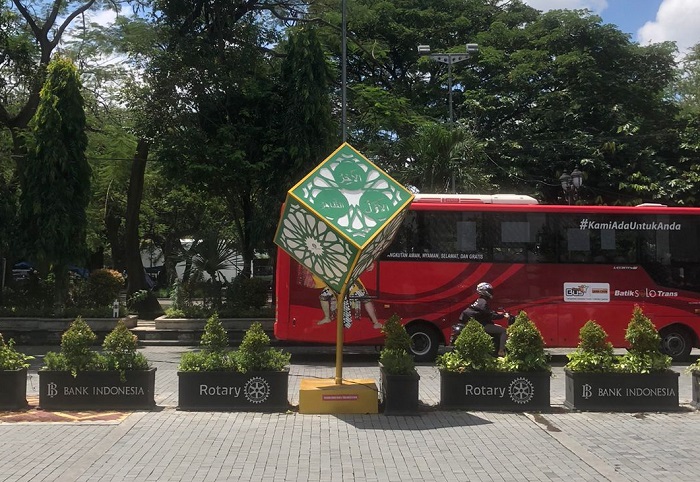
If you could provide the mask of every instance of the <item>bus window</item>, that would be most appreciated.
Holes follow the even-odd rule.
[[[511,262],[520,263],[541,261],[540,250],[540,237],[546,222],[546,215],[542,213],[490,213],[489,218],[489,243],[493,248],[493,262]]]
[[[382,255],[382,259],[407,260],[426,259],[433,260],[437,259],[427,255],[458,255],[468,254],[472,256],[456,258],[452,257],[438,259],[477,259],[481,261],[486,260],[486,251],[482,238],[483,229],[481,213],[436,211],[432,212],[412,211],[407,214],[406,218],[390,246]]]

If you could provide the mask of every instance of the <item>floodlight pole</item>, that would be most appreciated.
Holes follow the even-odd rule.
[[[430,45],[424,44],[418,46],[418,53],[422,56],[426,56],[433,61],[448,65],[448,101],[449,125],[452,130],[454,121],[453,104],[453,72],[452,65],[467,60],[478,52],[478,44],[466,44],[466,52],[462,53],[431,53]],[[452,192],[456,193],[455,176],[453,171],[451,180],[452,188]]]
[[[342,141],[344,144],[347,140],[347,96],[346,92],[347,76],[347,29],[346,0],[342,0],[341,29],[342,30],[341,53],[341,123]]]

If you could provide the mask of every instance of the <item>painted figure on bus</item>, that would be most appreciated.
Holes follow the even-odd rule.
[[[358,319],[361,315],[361,308],[363,308],[373,325],[373,329],[381,329],[383,325],[378,320],[375,307],[364,286],[360,280],[356,280],[350,288],[346,296],[344,307],[343,321],[345,328],[351,328],[353,317]],[[324,317],[315,323],[320,326],[334,321],[336,314],[336,295],[322,280],[303,267],[299,267],[301,271],[300,276],[300,284],[307,287],[317,288],[321,289],[319,296],[319,302]],[[367,269],[372,270],[372,266]]]
[[[482,325],[487,333],[499,336],[498,356],[501,357],[505,355],[505,347],[507,339],[507,332],[505,327],[495,324],[494,320],[505,318],[509,320],[510,316],[508,313],[499,313],[491,310],[488,303],[493,299],[494,293],[493,287],[490,283],[482,282],[477,285],[476,290],[478,297],[471,305],[462,312],[459,318],[461,323],[466,323],[473,318]]]
[[[375,308],[372,301],[368,296],[365,288],[358,279],[351,287],[344,304],[344,311],[343,318],[345,327],[350,328],[352,321],[352,311],[354,307],[357,317],[361,316],[359,306],[362,305],[373,324],[373,329],[381,329],[383,325],[378,321]],[[320,293],[319,298],[324,317],[316,323],[318,326],[332,322],[333,314],[336,297],[334,293],[326,286]]]

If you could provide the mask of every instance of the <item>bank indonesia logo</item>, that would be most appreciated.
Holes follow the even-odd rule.
[[[582,387],[582,398],[587,400],[588,399],[592,397],[592,386],[588,384],[583,384]]]
[[[524,404],[530,402],[534,395],[534,386],[528,379],[520,377],[513,380],[510,384],[508,389],[509,395],[514,402],[520,404]]]
[[[52,398],[58,395],[57,384],[54,382],[52,382],[47,384],[47,395],[51,398]]]
[[[245,385],[243,390],[246,398],[249,402],[256,404],[264,402],[270,396],[270,385],[264,378],[258,377],[252,377]]]

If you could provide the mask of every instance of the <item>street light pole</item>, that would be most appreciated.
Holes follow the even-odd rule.
[[[341,25],[341,79],[341,137],[344,144],[347,140],[347,11],[346,0],[342,0]]]
[[[569,205],[571,205],[577,198],[578,190],[583,186],[583,173],[576,167],[570,175],[565,173],[560,176],[559,180]]]
[[[478,44],[466,44],[466,53],[431,53],[430,45],[418,45],[418,53],[422,55],[428,56],[431,60],[448,65],[448,93],[449,121],[451,125],[454,119],[453,110],[453,98],[452,85],[453,81],[452,76],[452,65],[466,60],[478,52]]]
[[[478,52],[478,44],[466,44],[466,53],[431,53],[430,45],[418,45],[418,54],[428,56],[431,60],[448,65],[448,100],[449,124],[451,129],[454,123],[453,104],[453,92],[452,65],[466,60]],[[452,192],[456,193],[455,179],[455,175],[453,171],[451,180],[452,188]]]

